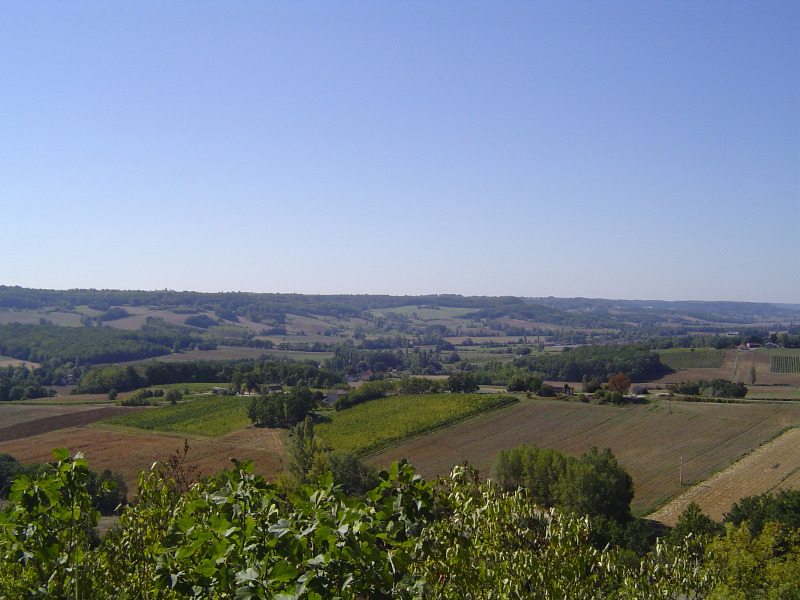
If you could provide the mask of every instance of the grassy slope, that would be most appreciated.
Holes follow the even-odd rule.
[[[201,397],[190,397],[188,402],[175,405],[169,405],[108,419],[103,423],[152,431],[168,432],[215,437],[244,427],[250,423],[247,414],[248,400],[241,397],[217,396],[205,396]]]
[[[460,421],[468,417],[517,402],[515,398],[507,396],[472,394],[433,394],[429,395],[394,396],[368,402],[334,414],[330,422],[319,424],[314,431],[334,449],[359,454],[365,454],[416,435]]]

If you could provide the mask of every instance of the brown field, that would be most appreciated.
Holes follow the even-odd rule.
[[[66,406],[67,411],[49,411],[59,413],[48,416],[43,416],[47,411],[33,411],[17,415],[17,422],[7,424],[0,428],[0,442],[8,441],[30,437],[62,429],[87,425],[106,418],[143,409],[139,408],[114,406],[97,407],[83,406],[85,407]],[[56,408],[52,405],[44,408]]]
[[[723,469],[785,428],[800,425],[800,405],[772,403],[744,404],[691,403],[662,401],[622,408],[568,402],[527,401],[425,436],[419,437],[370,458],[370,462],[382,467],[401,457],[407,457],[424,477],[446,475],[454,464],[467,460],[485,474],[489,473],[499,449],[515,447],[522,443],[554,448],[577,456],[593,446],[610,448],[632,476],[635,483],[634,512],[644,515],[681,491],[679,479],[680,456],[684,456],[684,481],[702,481],[715,472]]]
[[[165,460],[177,450],[183,448],[185,436],[179,436],[121,431],[99,426],[86,427],[71,427],[20,439],[0,442],[0,453],[10,453],[22,463],[52,461],[51,448],[66,447],[72,453],[83,452],[93,470],[98,471],[107,468],[121,473],[129,490],[129,498],[133,497],[137,488],[136,477],[139,471],[148,470],[155,462]],[[231,466],[230,457],[254,459],[257,473],[273,478],[282,471],[286,462],[283,436],[281,432],[248,427],[214,439],[189,439],[189,464],[197,466],[201,474],[212,475]]]
[[[43,404],[30,404],[2,403],[0,407],[0,430],[40,419],[70,415],[78,413],[97,409],[99,407],[85,404],[79,405]]]
[[[755,365],[756,373],[756,385],[769,386],[793,386],[800,385],[800,374],[776,374],[770,372],[770,352],[746,350],[743,351],[728,350],[720,368],[696,369],[688,369],[669,374],[653,382],[658,384],[675,383],[685,381],[698,381],[702,379],[710,380],[718,378],[744,383],[751,386],[752,369]]]
[[[758,448],[725,470],[694,486],[650,516],[650,518],[673,526],[682,512],[692,502],[698,503],[705,514],[716,520],[720,520],[741,497],[756,495],[778,489],[800,489],[800,428],[793,428],[772,441]]]

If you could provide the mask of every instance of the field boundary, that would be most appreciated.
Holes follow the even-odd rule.
[[[647,518],[672,526],[676,524],[680,515],[690,503],[695,502],[699,504],[703,512],[716,520],[721,520],[735,502],[746,496],[772,492],[777,489],[800,470],[800,461],[790,462],[788,466],[782,465],[780,461],[791,460],[792,450],[800,457],[800,427],[787,427],[771,439],[760,445],[726,468],[697,483],[647,516]],[[759,492],[750,492],[742,485],[745,480],[751,483],[757,482],[759,474],[771,480],[757,485]],[[751,471],[747,477],[743,471]],[[773,465],[765,467],[761,463]]]
[[[138,407],[121,407],[117,406],[92,409],[69,414],[41,418],[0,428],[0,442],[15,440],[67,428],[84,426],[107,418],[140,410]]]
[[[458,425],[468,420],[482,415],[486,415],[519,403],[520,401],[517,397],[510,395],[505,395],[493,400],[488,406],[480,406],[458,416],[414,430],[407,435],[394,437],[381,442],[374,442],[354,452],[359,457],[366,458],[385,451],[390,448],[400,445],[418,437],[429,434]],[[324,440],[324,432],[320,435]]]

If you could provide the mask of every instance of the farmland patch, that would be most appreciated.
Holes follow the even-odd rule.
[[[697,502],[705,514],[716,520],[721,520],[736,501],[745,496],[752,496],[780,489],[800,489],[800,428],[793,428],[772,441],[760,447],[723,471],[692,487],[677,498],[648,517],[673,526],[680,515],[691,502]]]
[[[673,370],[698,369],[716,369],[720,368],[725,357],[725,350],[707,349],[670,349],[659,352],[661,362]]]
[[[137,488],[137,475],[139,471],[148,471],[155,462],[167,460],[176,450],[184,448],[184,436],[114,430],[93,424],[93,427],[74,427],[10,441],[0,442],[0,453],[10,453],[23,463],[52,461],[52,448],[67,447],[71,453],[82,452],[86,457],[91,468],[96,471],[107,468],[121,473],[129,490],[128,499],[133,498]],[[231,466],[230,457],[253,459],[257,473],[273,478],[283,470],[286,463],[284,432],[252,428],[229,433],[214,439],[191,439],[189,443],[188,464],[197,467],[202,475],[213,475]]]
[[[800,354],[772,354],[770,357],[770,372],[777,374],[796,374],[800,373]]]
[[[140,409],[128,407],[88,407],[65,406],[64,408],[74,409],[83,408],[83,410],[58,411],[59,414],[51,416],[40,416],[47,411],[36,411],[25,416],[30,417],[36,414],[37,418],[29,419],[0,427],[0,442],[24,438],[62,429],[86,425],[117,415],[123,415]],[[51,406],[43,408],[54,408]]]
[[[392,396],[365,403],[334,414],[330,422],[318,424],[315,432],[336,450],[359,454],[368,453],[419,434],[457,422],[472,416],[517,402],[516,398],[508,396],[473,394],[430,394],[426,395]]]
[[[434,477],[447,474],[454,464],[467,460],[485,474],[490,474],[497,453],[502,449],[515,447],[522,443],[552,448],[578,456],[593,447],[610,447],[632,476],[635,484],[634,510],[640,514],[648,512],[682,490],[679,479],[680,457],[684,456],[684,481],[699,481],[724,468],[786,427],[800,425],[800,406],[792,404],[721,404],[670,402],[663,400],[653,403],[622,408],[567,402],[537,400],[522,402],[437,432],[415,438],[370,458],[370,462],[382,466],[406,456],[424,477]]]
[[[247,415],[249,400],[242,397],[224,396],[196,396],[184,403],[164,406],[134,413],[110,418],[104,422],[108,425],[115,425],[146,430],[215,437],[225,434],[248,425],[250,421]]]

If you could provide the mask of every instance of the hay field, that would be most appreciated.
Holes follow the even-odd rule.
[[[610,448],[633,477],[635,486],[634,512],[644,515],[682,491],[679,479],[680,456],[684,456],[684,481],[698,482],[725,468],[787,427],[800,425],[800,405],[772,403],[744,404],[688,403],[662,400],[654,403],[621,408],[568,402],[533,400],[520,403],[431,434],[418,437],[370,458],[373,464],[384,466],[399,458],[407,457],[425,478],[447,474],[454,464],[467,460],[485,474],[489,474],[498,451],[524,443],[553,448],[577,456],[593,446]]]

